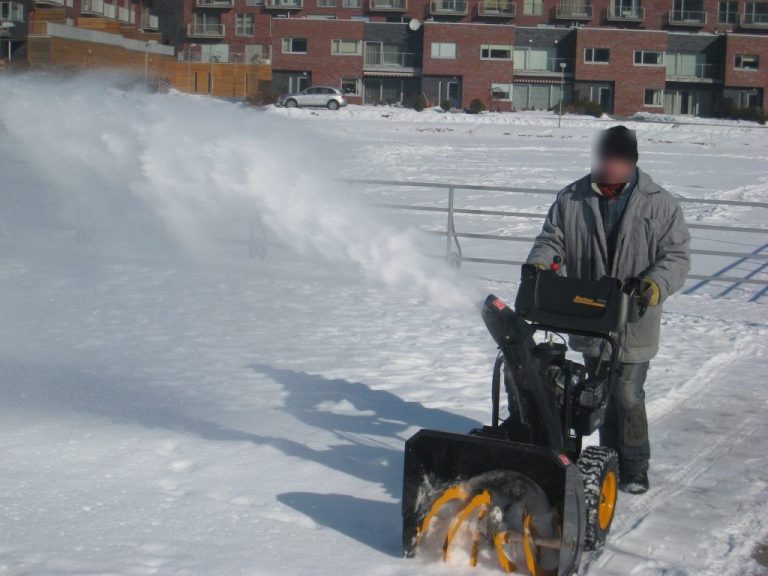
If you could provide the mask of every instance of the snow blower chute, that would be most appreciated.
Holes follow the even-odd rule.
[[[569,575],[577,573],[583,550],[600,549],[610,529],[617,497],[618,476],[616,452],[608,448],[591,446],[582,450],[582,437],[593,433],[604,420],[609,387],[615,376],[622,334],[632,307],[637,282],[605,277],[595,282],[564,278],[552,270],[540,270],[527,264],[522,270],[522,280],[513,310],[493,294],[487,298],[481,316],[500,350],[492,375],[492,424],[466,434],[421,430],[406,442],[402,509],[404,554],[408,557],[461,558],[469,564],[496,562],[506,573],[519,572],[535,575]],[[552,341],[551,334],[598,338],[605,343],[606,361],[591,375],[583,365],[566,359],[567,344]],[[508,398],[508,417],[499,416],[502,386]],[[550,333],[550,338],[538,344],[533,337],[536,332]]]

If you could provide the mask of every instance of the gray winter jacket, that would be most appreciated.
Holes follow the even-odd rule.
[[[690,236],[680,207],[671,194],[657,184],[643,170],[638,170],[637,184],[628,201],[617,234],[613,269],[609,270],[606,239],[599,207],[599,197],[590,187],[591,179],[590,174],[563,189],[552,207],[528,257],[528,263],[549,265],[555,255],[561,256],[567,277],[587,279],[598,279],[606,274],[624,280],[634,276],[650,278],[658,284],[661,294],[660,305],[648,308],[646,313],[638,322],[628,325],[620,360],[627,363],[637,363],[651,360],[658,352],[662,304],[665,299],[682,287],[690,267]],[[572,336],[571,345],[575,350],[594,356],[600,355],[600,345],[598,341]]]

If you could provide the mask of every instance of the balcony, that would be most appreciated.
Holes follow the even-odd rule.
[[[556,19],[565,20],[592,20],[592,7],[589,3],[569,2],[565,2],[563,3],[558,3],[556,7],[555,16]]]
[[[104,16],[104,0],[81,0],[81,14],[89,16]]]
[[[303,7],[303,0],[265,0],[264,7],[266,9],[289,10],[301,10]]]
[[[515,75],[525,76],[548,77],[560,77],[561,74],[567,77],[572,76],[574,71],[574,61],[571,59],[557,58],[547,58],[546,61],[537,62],[534,58],[529,62],[522,62],[519,67],[516,60],[514,64],[514,71]],[[565,68],[561,68],[561,64],[565,64]]]
[[[645,13],[644,8],[635,6],[611,6],[607,9],[607,13],[606,17],[607,21],[628,22],[644,22]]]
[[[113,19],[117,19],[117,5],[111,4],[105,2],[103,6],[103,13],[104,17]]]
[[[768,12],[766,13],[745,12],[741,15],[740,24],[741,27],[747,29],[768,29]]]
[[[24,5],[20,2],[2,1],[4,2],[0,2],[0,21],[5,22],[13,22],[20,23],[24,22]]]
[[[131,21],[130,16],[131,18],[131,10],[127,8],[123,7],[118,7],[118,21],[125,23],[130,23]]]
[[[401,12],[405,11],[407,8],[407,0],[369,0],[369,11],[378,11]]]
[[[159,30],[159,18],[155,15],[145,14],[142,15],[141,24],[140,28],[145,31],[153,31],[155,32]]]
[[[221,9],[230,9],[234,7],[234,0],[196,0],[194,5],[198,8]]]
[[[703,27],[707,22],[707,13],[703,11],[693,11],[673,10],[668,13],[668,24],[672,26]]]
[[[193,38],[221,38],[225,36],[225,24],[189,24],[187,27],[187,36]]]
[[[478,5],[478,16],[484,17],[503,18],[514,18],[516,15],[516,4],[509,0],[481,0]]]
[[[681,62],[672,60],[667,62],[666,77],[666,81],[682,82],[714,83],[717,78],[717,69],[712,63],[693,63]]]
[[[364,62],[364,72],[386,74],[395,74],[405,76],[415,76],[420,72],[422,57],[421,53],[383,51],[366,47]]]
[[[35,6],[54,7],[65,7],[65,0],[35,0]]]
[[[434,16],[462,16],[468,14],[468,4],[467,0],[433,0],[430,4],[430,14]]]

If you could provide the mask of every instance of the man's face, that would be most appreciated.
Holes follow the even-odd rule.
[[[601,183],[612,184],[625,183],[632,180],[635,164],[630,160],[625,158],[610,156],[604,156],[599,159],[598,167],[600,176]]]

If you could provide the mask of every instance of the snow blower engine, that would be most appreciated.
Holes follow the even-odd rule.
[[[593,433],[603,423],[610,386],[615,378],[622,335],[630,314],[639,314],[632,299],[639,282],[605,277],[596,281],[571,280],[558,274],[556,265],[547,271],[525,264],[514,310],[492,294],[487,298],[481,316],[500,350],[492,376],[492,424],[463,434],[422,429],[406,442],[402,509],[404,554],[408,557],[463,561],[471,565],[497,563],[506,573],[519,572],[540,576],[577,574],[583,550],[600,549],[611,527],[617,498],[618,474],[616,452],[606,447],[589,446],[582,451],[582,437]],[[606,360],[592,374],[582,365],[566,359],[567,345],[552,339],[557,334],[601,339]],[[503,419],[499,410],[502,385],[508,401],[508,415]],[[536,332],[545,334],[542,343],[533,339]]]

